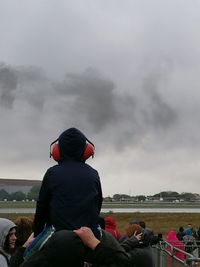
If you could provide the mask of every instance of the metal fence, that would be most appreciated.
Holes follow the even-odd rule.
[[[173,245],[165,241],[161,241],[160,243],[152,248],[155,262],[155,267],[184,267],[182,266],[195,267],[200,266],[200,259],[199,254],[200,248],[198,245],[196,248],[197,251],[196,256],[191,253],[188,253],[184,250],[177,245],[179,244],[173,244]]]

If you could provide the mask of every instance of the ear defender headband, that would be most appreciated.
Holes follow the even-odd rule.
[[[51,143],[50,146],[50,159],[52,156],[54,160],[58,162],[61,160],[62,160],[62,158],[59,147],[59,144],[57,143],[59,139],[57,139]],[[92,156],[92,158],[94,157],[94,153],[95,147],[93,143],[86,138],[87,142],[84,150],[82,156],[83,160],[87,160],[88,158]]]

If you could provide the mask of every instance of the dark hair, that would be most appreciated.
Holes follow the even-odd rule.
[[[129,222],[130,226],[132,224],[139,224],[139,221],[137,220],[133,220]]]
[[[30,218],[25,216],[21,216],[16,219],[15,223],[17,227],[16,231],[16,235],[17,239],[16,244],[18,246],[22,246],[31,234],[32,232],[33,220]]]

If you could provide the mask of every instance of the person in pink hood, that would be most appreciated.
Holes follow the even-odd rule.
[[[183,252],[182,252],[175,250],[174,251],[174,256],[175,256],[181,260],[184,260],[184,244],[182,240],[181,242],[177,237],[175,232],[172,228],[168,233],[166,240],[168,243],[177,248],[182,250]],[[167,245],[166,249],[171,252],[171,248],[168,246]]]
[[[119,240],[121,236],[121,234],[117,228],[116,226],[116,222],[114,217],[112,216],[108,216],[104,218],[105,222],[105,231],[110,233],[114,236],[116,240]]]

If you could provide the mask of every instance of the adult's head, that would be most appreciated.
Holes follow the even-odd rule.
[[[139,220],[135,219],[134,219],[129,222],[130,226],[132,224],[138,224],[139,226]]]
[[[0,250],[4,255],[8,257],[11,254],[15,247],[16,239],[16,226],[13,222],[9,220],[4,218],[0,218]]]
[[[136,235],[141,233],[142,231],[142,227],[140,225],[136,224],[129,224],[125,230],[127,238],[128,237],[130,237],[134,235],[135,233]]]
[[[26,241],[31,234],[32,233],[33,221],[31,218],[24,216],[20,216],[16,219],[15,223],[17,227],[16,236],[17,236],[17,240],[16,245],[18,246],[22,246]]]
[[[52,148],[51,154],[52,154],[54,159],[57,161],[68,159],[71,159],[80,161],[84,161],[88,158],[94,154],[94,146],[86,137],[81,131],[75,128],[70,128],[61,133],[61,134],[56,141],[58,141],[58,144],[55,144]],[[54,157],[54,153],[56,154],[56,158]],[[58,158],[57,156],[58,153]]]
[[[137,224],[140,225],[144,230],[146,227],[146,223],[144,221],[136,220],[136,219],[129,222],[130,226],[132,224]]]

